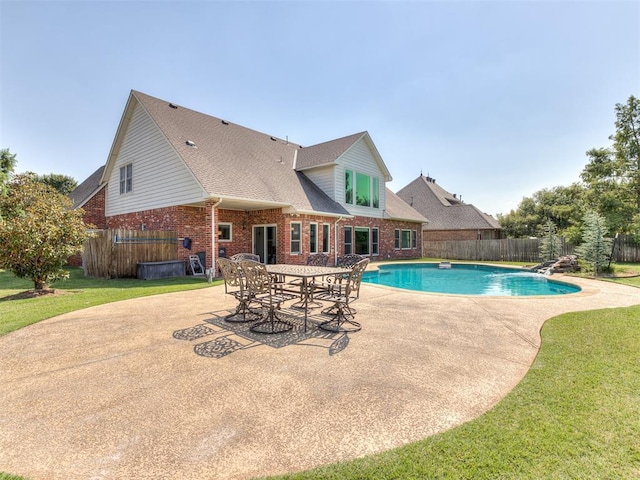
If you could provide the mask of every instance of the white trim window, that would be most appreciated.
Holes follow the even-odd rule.
[[[322,253],[329,254],[330,252],[330,224],[323,224],[322,227]]]
[[[411,247],[411,230],[402,230],[401,247],[403,250],[412,248]]]
[[[371,232],[371,256],[375,256],[379,255],[379,228],[377,227],[372,227]]]
[[[344,229],[344,253],[345,255],[354,253],[353,252],[353,228],[350,226],[345,226]]]
[[[417,233],[416,231],[401,229],[394,229],[394,248],[397,250],[401,249],[403,250],[407,250],[412,248],[416,248],[416,246],[412,246],[412,242],[415,237],[411,234],[416,234],[417,238]]]
[[[310,223],[309,238],[309,253],[314,254],[318,253],[318,223]]]
[[[345,181],[344,202],[348,204],[365,207],[371,207],[376,209],[380,208],[380,179],[374,176],[349,169],[345,169]]]
[[[301,254],[301,240],[302,224],[299,222],[291,222],[291,226],[290,253],[293,254]]]
[[[120,179],[119,186],[121,195],[128,193],[132,191],[132,164],[130,163],[125,165],[120,168]]]
[[[218,242],[228,242],[232,241],[232,223],[220,222],[218,225]]]
[[[361,255],[370,255],[370,229],[367,227],[355,227],[355,253]]]

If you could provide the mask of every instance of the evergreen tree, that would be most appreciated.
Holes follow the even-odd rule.
[[[540,252],[542,259],[546,261],[556,259],[560,253],[560,240],[557,234],[557,228],[553,221],[548,220],[544,227],[544,234],[541,245]]]
[[[580,246],[576,247],[576,252],[579,258],[587,265],[589,270],[593,271],[596,277],[607,263],[608,264],[612,248],[612,239],[605,237],[607,230],[604,216],[592,211],[586,213],[583,219],[584,225],[583,242]]]

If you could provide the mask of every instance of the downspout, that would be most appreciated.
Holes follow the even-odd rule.
[[[215,228],[216,219],[215,210],[222,202],[222,198],[221,198],[211,206],[212,214],[211,216],[212,220],[212,255],[212,266],[209,272],[208,278],[212,278],[215,276],[216,268],[215,266],[217,258],[217,245],[216,247],[217,232]]]
[[[339,244],[338,239],[339,239],[338,232],[338,223],[343,220],[344,220],[344,217],[340,216],[336,221],[334,225],[334,265],[337,265],[338,253],[338,248]]]

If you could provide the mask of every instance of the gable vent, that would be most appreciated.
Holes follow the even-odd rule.
[[[169,103],[169,107],[175,109],[179,108],[178,107],[178,106],[172,103]]]
[[[184,143],[188,146],[194,148],[196,148],[196,145],[193,141],[189,140],[188,140]]]

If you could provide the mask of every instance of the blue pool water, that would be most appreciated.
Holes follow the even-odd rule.
[[[437,263],[416,263],[414,264],[399,264],[381,265],[378,271],[369,271],[364,273],[362,282],[384,285],[404,289],[439,293],[490,296],[521,296],[544,295],[559,295],[579,292],[581,288],[563,282],[552,280],[544,275],[507,268],[468,264],[452,264],[450,269],[440,269]]]

